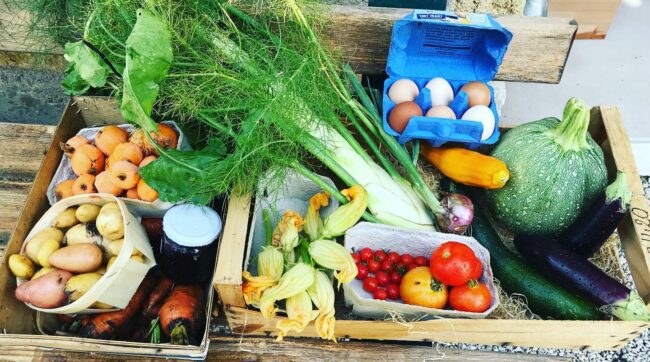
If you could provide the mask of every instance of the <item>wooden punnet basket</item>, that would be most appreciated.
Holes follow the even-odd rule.
[[[607,321],[518,320],[474,319],[437,319],[403,324],[390,321],[337,320],[335,333],[337,338],[462,343],[580,349],[620,349],[649,327],[648,323],[633,321]],[[619,234],[637,289],[646,302],[650,302],[650,209],[642,187],[627,135],[620,114],[616,108],[603,106],[592,109],[590,131],[593,138],[603,149],[610,175],[615,175],[615,169],[627,172],[629,186],[634,195],[631,204],[631,212],[622,222],[618,229]],[[215,285],[224,307],[226,316],[233,333],[248,335],[275,335],[276,323],[280,317],[270,320],[264,319],[259,311],[247,308],[242,295],[242,270],[244,263],[252,209],[250,196],[231,198],[228,207],[229,213],[224,225],[224,236],[220,245]],[[299,335],[305,337],[318,337],[312,323]]]

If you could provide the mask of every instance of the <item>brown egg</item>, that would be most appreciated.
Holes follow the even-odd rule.
[[[394,107],[391,111],[388,118],[388,122],[391,128],[397,132],[402,133],[406,127],[411,117],[418,116],[422,116],[422,110],[419,105],[414,102],[407,101],[399,104]]]
[[[489,106],[491,99],[491,93],[489,89],[485,83],[477,81],[473,81],[464,85],[460,90],[466,92],[468,95],[470,108],[479,105]]]
[[[443,118],[456,119],[456,116],[454,112],[450,107],[446,106],[434,106],[427,111],[426,116],[428,117]]]

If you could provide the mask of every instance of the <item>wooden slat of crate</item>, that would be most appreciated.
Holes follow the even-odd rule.
[[[566,17],[575,19],[578,24],[578,31],[576,39],[601,39],[605,38],[607,32],[615,16],[617,10],[622,0],[548,0],[548,15],[552,17]]]
[[[576,22],[568,18],[540,18],[516,16],[499,16],[499,22],[513,32],[514,36],[496,78],[498,80],[524,81],[550,83],[558,83],[561,78],[564,68],[577,28]],[[336,5],[328,8],[332,20],[329,27],[324,32],[325,42],[340,49],[347,60],[359,73],[376,74],[384,71],[391,31],[393,22],[409,12],[405,9],[397,9],[343,6]],[[0,38],[0,50],[11,51],[26,51],[39,52],[44,50],[40,45],[30,44],[24,32],[8,32],[8,39]],[[11,61],[13,66],[20,66],[21,58],[14,56],[0,57],[0,61]],[[12,14],[1,14],[4,9],[0,9],[0,20],[10,18]],[[14,22],[21,18],[12,18]],[[23,61],[32,61],[29,57]]]

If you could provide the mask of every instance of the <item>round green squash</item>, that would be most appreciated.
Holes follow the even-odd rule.
[[[502,224],[515,233],[555,236],[564,232],[591,203],[606,186],[607,174],[602,150],[587,132],[589,121],[589,107],[582,101],[573,97],[565,106],[562,122],[555,118],[547,118],[521,125],[507,132],[491,154],[506,163],[510,172],[510,179],[503,188],[487,191],[487,201],[493,215]]]

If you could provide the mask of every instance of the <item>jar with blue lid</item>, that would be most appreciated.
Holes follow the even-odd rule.
[[[162,272],[169,278],[176,282],[188,284],[204,282],[212,277],[216,258],[218,237],[222,229],[221,219],[217,212],[208,207],[185,204],[181,204],[173,207],[166,212],[163,219],[163,234],[160,246],[159,264]]]

